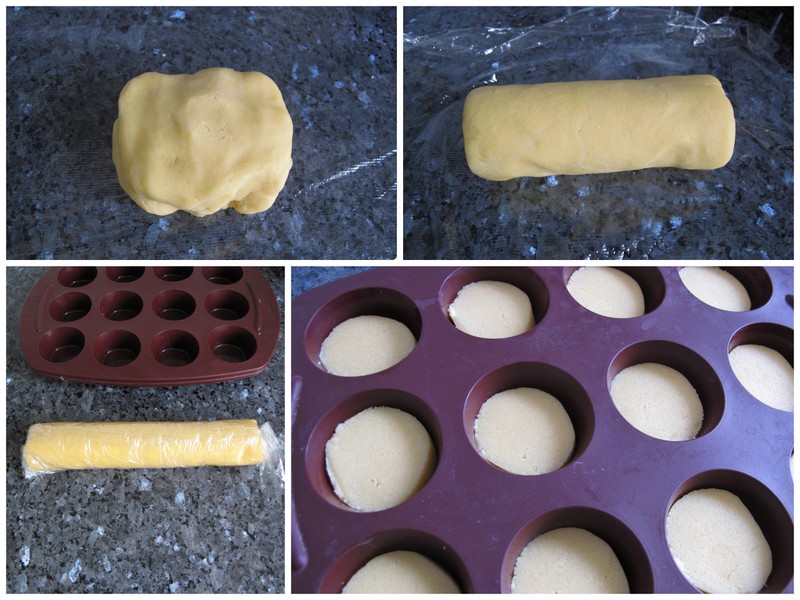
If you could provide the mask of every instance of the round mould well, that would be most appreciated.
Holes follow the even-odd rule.
[[[729,342],[728,352],[741,345],[752,344],[765,346],[779,353],[793,366],[793,331],[787,327],[772,323],[755,323],[743,327],[734,333]]]
[[[42,338],[39,343],[38,350],[41,357],[45,360],[52,363],[62,363],[73,359],[79,355],[83,350],[85,343],[85,339],[83,334],[80,330],[70,327],[61,327],[48,331]]]
[[[664,279],[658,268],[652,267],[608,267],[614,268],[624,273],[632,278],[638,285],[641,290],[644,300],[644,306],[645,314],[655,311],[662,303],[664,299],[666,291],[666,287]],[[571,277],[581,267],[573,266],[562,268],[562,278],[565,288]]]
[[[57,275],[57,280],[59,284],[65,287],[81,287],[89,284],[97,278],[97,268],[93,267],[65,267],[60,269]]]
[[[170,290],[159,293],[152,299],[152,311],[162,319],[175,321],[186,319],[194,313],[196,306],[195,298],[190,294],[181,290]]]
[[[420,339],[422,327],[422,319],[418,309],[412,300],[405,295],[392,289],[369,287],[347,292],[331,300],[317,311],[309,321],[304,334],[304,348],[311,362],[321,369],[325,370],[320,361],[320,349],[325,339],[336,326],[351,318],[367,315],[374,315],[393,319],[405,325],[411,332],[416,340]]]
[[[183,281],[191,276],[193,272],[193,267],[183,267],[173,266],[171,267],[154,267],[153,272],[156,277],[164,281],[171,282]]]
[[[441,285],[439,291],[439,299],[440,307],[443,317],[452,323],[448,315],[449,308],[459,293],[465,286],[480,281],[497,281],[509,284],[523,291],[529,297],[534,318],[534,329],[545,317],[549,304],[549,295],[546,285],[533,270],[523,267],[463,267],[450,274]]]
[[[108,279],[114,282],[121,283],[126,283],[135,281],[142,277],[145,271],[144,267],[109,267],[104,271]]]
[[[92,353],[95,360],[102,365],[109,367],[121,367],[129,364],[135,360],[139,355],[141,348],[141,344],[137,336],[133,332],[122,330],[113,330],[104,333],[97,338],[93,344]]]
[[[237,320],[246,316],[250,309],[250,305],[247,299],[240,293],[230,290],[218,290],[208,294],[204,303],[207,313],[217,319],[224,320]]]
[[[130,291],[120,290],[108,294],[104,296],[100,303],[100,312],[105,318],[115,321],[123,321],[132,319],[141,313],[143,306],[143,299],[137,294]]]
[[[235,363],[239,363],[247,361],[255,355],[257,350],[257,342],[254,336],[248,331],[242,328],[233,326],[218,327],[211,331],[208,338],[208,344],[213,354],[218,358],[227,362]]]
[[[720,469],[707,471],[695,475],[686,480],[675,489],[664,512],[662,527],[665,531],[666,517],[675,502],[685,495],[696,490],[712,488],[725,490],[737,496],[749,511],[761,529],[772,553],[773,568],[761,593],[779,593],[785,590],[793,579],[794,551],[794,527],[791,517],[781,502],[768,487],[750,475],[737,471]]]
[[[472,593],[474,590],[469,573],[466,568],[463,561],[450,544],[428,533],[410,529],[395,529],[378,533],[348,548],[333,561],[321,580],[318,593],[340,593],[352,576],[371,559],[386,553],[401,550],[416,552],[425,556],[443,568],[457,583],[462,593]]]
[[[90,297],[80,292],[68,292],[59,296],[52,300],[49,306],[49,314],[52,319],[61,322],[70,322],[79,320],[87,315],[91,309],[92,303]]]
[[[585,507],[564,507],[546,513],[535,518],[522,527],[514,536],[507,546],[502,564],[501,579],[501,593],[510,593],[512,579],[517,559],[525,546],[538,536],[553,530],[568,527],[574,527],[584,529],[605,541],[615,553],[624,571],[632,593],[652,593],[654,589],[653,573],[648,556],[641,542],[631,529],[616,517],[597,509]]]
[[[595,416],[591,401],[586,391],[576,379],[561,369],[545,363],[527,362],[507,365],[488,373],[475,383],[467,396],[463,410],[463,424],[466,435],[476,453],[485,461],[476,444],[474,432],[474,422],[483,404],[493,395],[506,390],[523,387],[536,388],[548,393],[560,401],[571,421],[575,432],[575,447],[570,457],[562,468],[579,458],[590,444],[595,429]]]
[[[772,281],[768,273],[764,268],[758,267],[719,267],[719,269],[731,275],[741,284],[750,300],[751,305],[750,310],[755,310],[767,304],[773,295],[773,288]]]
[[[441,454],[442,442],[442,432],[441,427],[433,411],[427,403],[410,393],[393,389],[377,389],[358,393],[339,402],[325,413],[316,424],[309,438],[305,452],[305,466],[307,475],[312,486],[319,495],[334,506],[353,513],[362,514],[347,505],[337,496],[327,475],[325,451],[327,442],[333,435],[338,425],[366,409],[373,407],[388,407],[401,410],[415,417],[422,425],[431,437],[437,456],[437,464]],[[431,477],[435,476],[435,467]],[[418,493],[424,490],[423,486]]]
[[[217,285],[231,285],[241,280],[244,274],[242,267],[204,267],[200,269],[203,277],[210,282]]]
[[[703,408],[703,421],[696,437],[700,437],[712,431],[720,422],[725,410],[725,394],[720,380],[713,368],[699,354],[684,346],[670,341],[656,340],[649,340],[633,344],[621,350],[612,360],[608,369],[607,386],[609,390],[614,379],[621,371],[631,366],[646,363],[654,363],[664,365],[677,371],[687,379],[697,393]]]
[[[199,345],[195,337],[191,334],[185,331],[177,330],[170,330],[161,332],[154,337],[151,342],[150,347],[151,354],[155,360],[166,366],[173,367],[181,367],[192,363],[199,356]]]

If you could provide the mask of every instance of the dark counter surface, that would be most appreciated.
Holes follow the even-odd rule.
[[[157,8],[16,8],[7,8],[7,257],[11,259],[327,259],[393,258],[396,254],[396,10],[392,8]],[[279,86],[294,124],[293,166],[284,189],[268,212],[243,216],[230,209],[200,219],[181,212],[163,217],[148,214],[133,203],[119,185],[111,158],[111,133],[121,89],[128,80],[144,72],[189,73],[216,66],[267,73]]]
[[[411,7],[404,9],[404,259],[793,259],[793,9],[789,7],[733,11],[706,9],[691,12],[661,8],[443,8]],[[726,167],[711,171],[652,169],[597,175],[530,177],[501,182],[486,181],[471,173],[465,161],[461,121],[464,99],[470,90],[485,85],[602,79],[627,79],[708,72],[719,78],[733,105],[738,131],[733,159]]]
[[[209,385],[128,388],[75,384],[37,376],[27,367],[18,345],[19,315],[28,292],[44,271],[39,268],[8,268],[7,273],[7,368],[6,380],[7,524],[7,591],[32,593],[77,592],[169,593],[173,592],[284,593],[284,490],[278,467],[253,467],[71,471],[23,479],[20,453],[29,426],[40,421],[191,421],[250,418],[269,423],[282,445],[284,440],[284,269],[262,269],[279,302],[282,329],[276,350],[265,372],[255,378]]]

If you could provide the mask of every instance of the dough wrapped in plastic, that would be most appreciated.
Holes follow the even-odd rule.
[[[711,75],[686,75],[633,80],[563,82],[525,85],[486,86],[473,90],[466,99],[463,116],[463,132],[467,162],[473,173],[486,179],[500,181],[517,177],[604,173],[656,167],[709,170],[724,166],[732,156],[735,137],[735,121],[732,107],[719,81]]]
[[[71,469],[131,468],[157,468],[211,466],[236,466],[261,464],[267,456],[267,443],[255,420],[222,420],[209,422],[167,422],[155,423],[139,422],[81,423],[73,422],[36,424],[31,426],[22,453],[23,466],[27,478],[39,474]]]

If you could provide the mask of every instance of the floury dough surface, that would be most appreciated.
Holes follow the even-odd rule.
[[[390,318],[373,315],[363,315],[346,320],[335,327],[322,343],[320,350],[320,361],[326,370],[335,375],[352,377],[366,375],[382,371],[399,363],[415,348],[416,340],[411,331],[402,323]]]
[[[448,315],[458,329],[472,336],[493,339],[506,338],[522,334],[532,328],[535,322],[530,299],[522,290],[505,282],[485,280],[471,283],[463,287],[448,308]]]
[[[168,75],[152,72],[135,77],[123,88],[119,100],[119,116],[113,127],[112,156],[121,185],[136,203],[149,213],[165,215],[182,210],[201,217],[229,207],[246,214],[264,211],[272,205],[285,183],[292,164],[291,154],[293,126],[280,91],[274,81],[262,73],[252,72],[241,73],[228,68],[211,68],[189,75]]]
[[[751,309],[750,298],[745,288],[738,279],[728,272],[716,267],[685,267],[679,270],[679,275],[684,285],[696,298],[709,305],[722,310],[737,312],[743,312]]]
[[[603,540],[588,531],[579,528],[567,527],[550,531],[539,536],[528,544],[517,559],[511,585],[512,593],[630,593],[628,582],[619,560],[610,546]]]
[[[401,504],[419,491],[432,475],[436,462],[436,451],[430,436],[424,426],[413,416],[396,408],[386,407],[370,407],[338,425],[333,435],[327,442],[325,452],[327,473],[336,495],[351,508],[361,511],[377,511]]]
[[[757,593],[763,588],[772,569],[772,553],[762,531],[747,508],[737,496],[725,490],[710,488],[692,491],[681,498],[671,507],[666,520],[666,534],[668,545],[677,565],[692,585],[707,593]]]
[[[632,277],[617,269],[608,267],[581,267],[572,274],[567,284],[568,291],[577,302],[592,312],[608,317],[619,318],[629,318],[641,316],[645,313],[645,306],[643,293],[639,285]]]
[[[723,167],[732,157],[735,138],[735,121],[732,107],[719,81],[711,75],[687,75],[634,80],[560,82],[524,85],[484,86],[471,91],[465,102],[462,124],[467,162],[473,173],[486,179],[500,181],[521,177],[607,173],[657,167],[672,167],[709,170]]]
[[[694,439],[699,431],[703,420],[703,406],[696,391],[689,381],[678,371],[667,366],[655,363],[642,363],[624,369],[613,379],[610,391],[614,404],[625,419],[640,431],[655,438],[674,441]]]
[[[558,399],[544,391],[532,388],[517,388],[501,392],[489,398],[482,406],[474,423],[475,440],[480,452],[488,461],[509,472],[524,475],[534,475],[551,472],[561,468],[571,455],[575,444],[575,432],[570,418]]]
[[[419,553],[407,551],[393,551],[374,558],[368,562],[353,575],[341,592],[345,593],[366,594],[390,594],[427,593],[431,594],[448,593],[455,594],[460,593],[459,587],[448,573],[434,562]]]
[[[752,344],[745,344],[736,347],[729,354],[729,360],[732,368],[737,378],[747,391],[764,404],[783,411],[793,412],[793,366],[777,351],[762,345]]]

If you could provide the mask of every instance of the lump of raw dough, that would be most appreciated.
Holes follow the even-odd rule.
[[[360,511],[378,511],[398,505],[407,500],[420,490],[432,475],[436,461],[436,452],[431,438],[424,426],[413,416],[399,409],[388,407],[370,407],[340,424],[326,444],[325,453],[327,474],[337,496],[350,507]]]
[[[554,471],[562,467],[572,454],[575,443],[575,432],[571,421],[561,402],[549,393],[533,388],[515,388],[495,394],[483,404],[474,423],[475,440],[481,455],[497,466],[512,473],[524,475],[536,475]]]
[[[484,280],[471,283],[462,288],[448,308],[448,315],[457,329],[476,337],[495,339],[511,337],[522,334],[532,328],[535,323],[530,299],[522,290],[508,283],[497,281]]]
[[[793,412],[793,367],[782,354],[771,348],[756,344],[745,344],[735,347],[729,354],[729,360],[733,371],[737,378],[747,391],[764,404],[786,412]]]
[[[343,593],[376,594],[441,593],[460,594],[459,587],[450,575],[437,564],[419,553],[407,551],[393,551],[373,558],[354,574],[342,590]]]
[[[687,75],[637,80],[589,81],[524,85],[485,86],[471,91],[465,102],[462,124],[467,162],[473,173],[486,179],[500,181],[517,177],[603,173],[655,167],[675,167],[689,169],[714,169],[724,166],[731,159],[735,138],[735,121],[732,107],[719,81],[711,75]]]
[[[567,283],[567,289],[573,298],[580,304],[594,313],[613,318],[630,318],[645,315],[645,305],[643,293],[639,285],[633,277],[617,269],[609,267],[581,267],[573,273]]]
[[[416,344],[416,339],[410,330],[402,323],[390,318],[374,315],[363,315],[346,320],[335,327],[322,343],[320,350],[320,362],[327,371],[335,375],[350,377],[361,376],[379,372],[398,364],[413,350]]]
[[[626,575],[615,553],[605,541],[586,530],[572,527],[551,530],[537,537],[525,547],[516,562],[511,585],[512,593],[630,593]]]
[[[241,213],[262,212],[272,205],[285,183],[292,165],[291,152],[293,126],[279,89],[272,79],[259,72],[238,72],[225,68],[211,68],[189,75],[168,75],[152,72],[143,74],[129,81],[120,93],[118,118],[113,127],[112,156],[121,186],[140,207],[153,214],[165,216],[180,209],[201,217],[229,207]]]
[[[728,272],[716,267],[684,267],[679,270],[679,276],[685,286],[693,295],[704,303],[719,309],[734,312],[743,312],[751,309],[751,301],[746,289],[738,279]]]
[[[752,515],[739,498],[726,490],[708,488],[692,491],[681,498],[671,507],[666,520],[666,535],[669,548],[678,567],[692,585],[707,593],[757,593],[763,588],[772,569],[772,554],[767,541]]]

